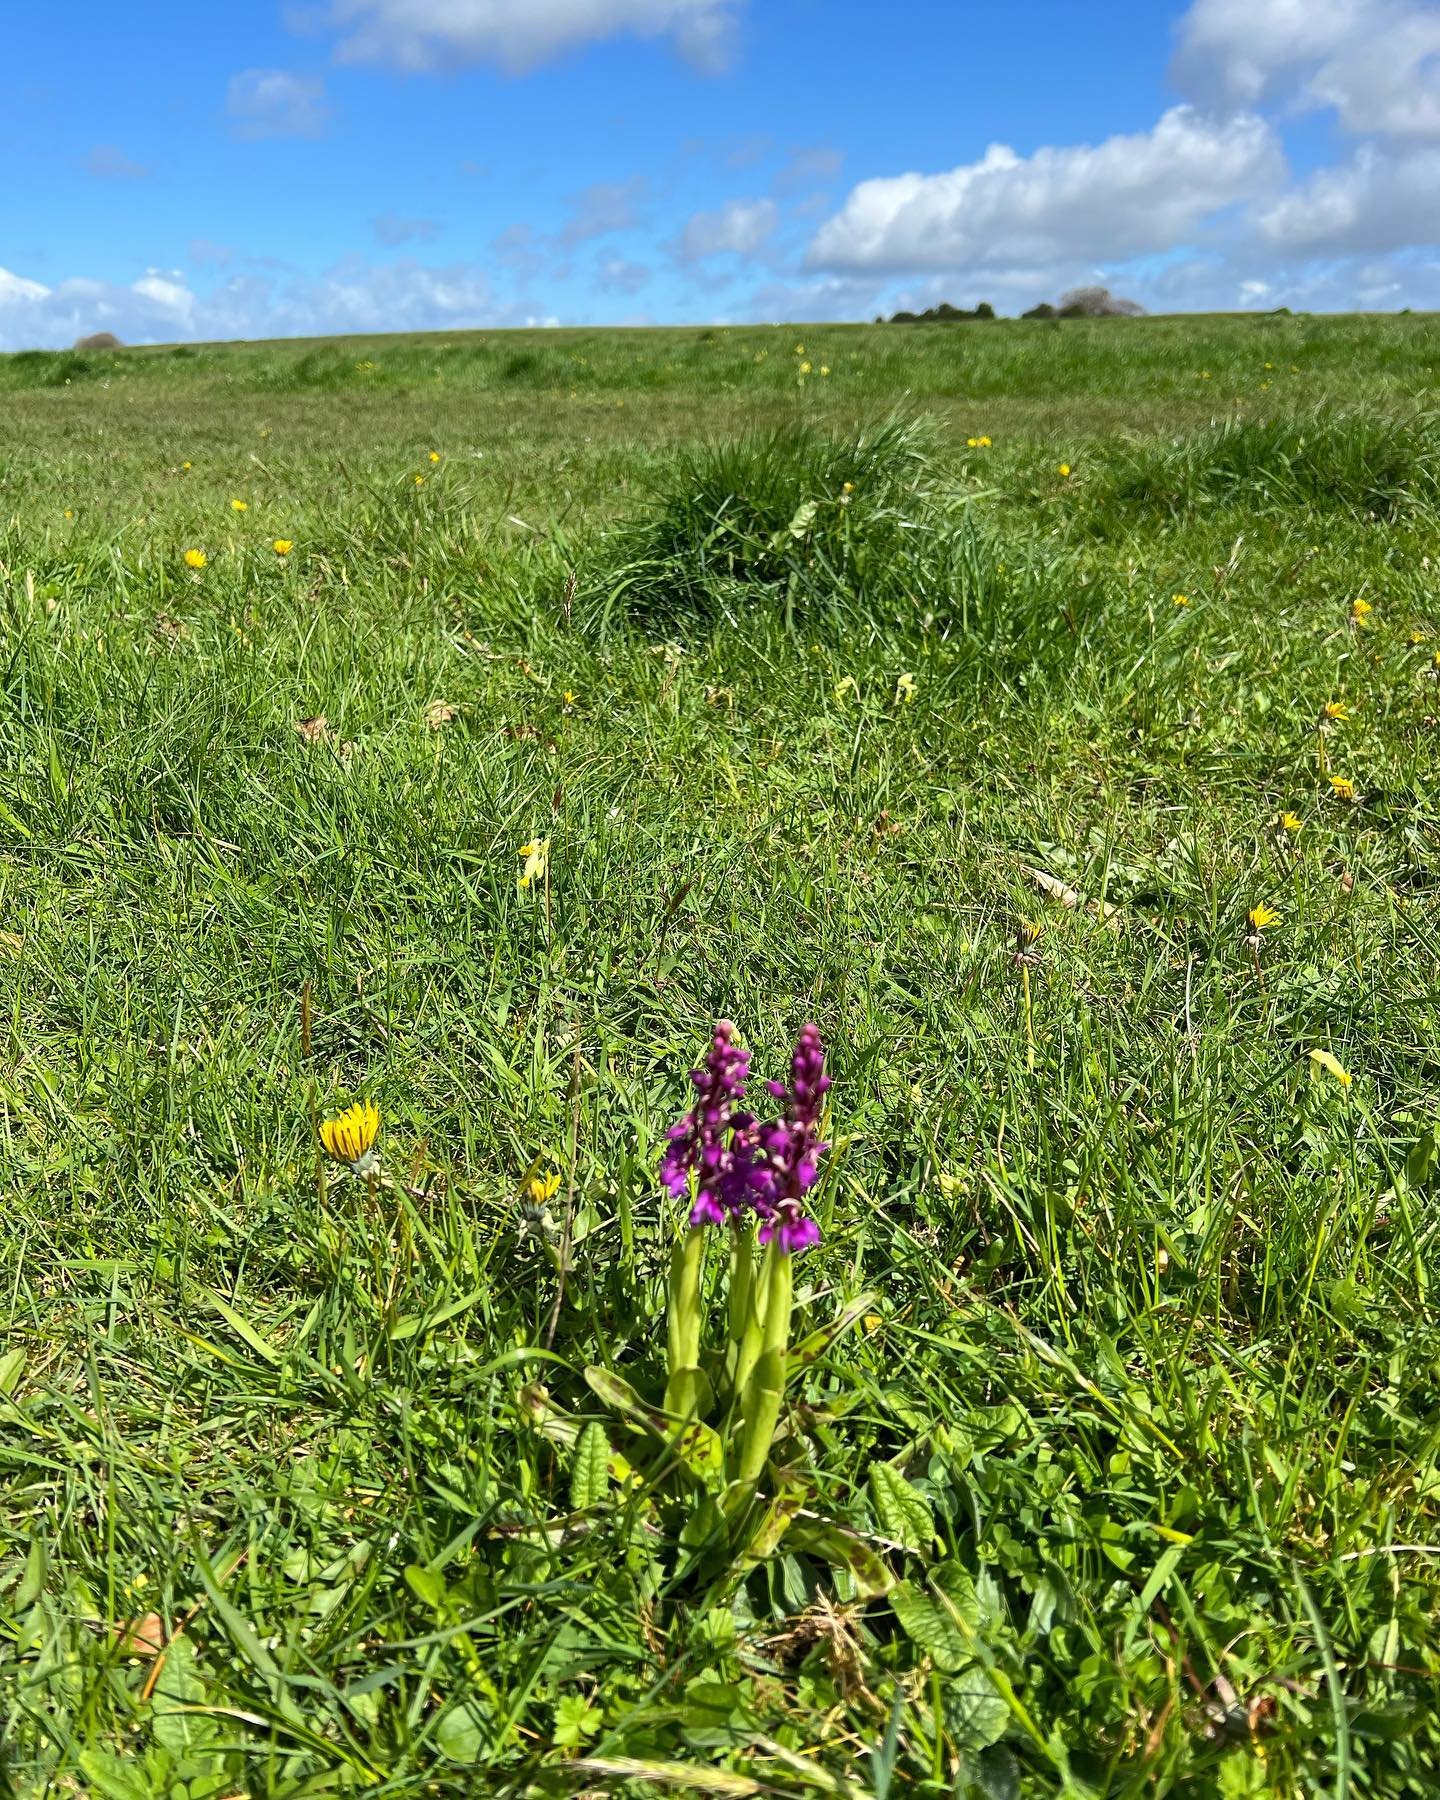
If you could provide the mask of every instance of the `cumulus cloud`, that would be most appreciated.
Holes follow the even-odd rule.
[[[430,71],[459,61],[495,64],[510,73],[522,73],[565,53],[618,36],[668,40],[692,64],[706,70],[723,66],[730,53],[740,0],[331,0],[327,19],[341,34],[338,53],[342,61],[375,63],[410,72]]]
[[[806,259],[813,268],[889,271],[984,268],[1015,263],[1044,264],[1074,256],[1113,261],[1171,248],[1224,208],[1263,192],[1279,180],[1285,166],[1278,141],[1267,123],[1248,113],[1220,121],[1182,105],[1168,111],[1149,132],[1111,137],[1094,147],[1043,148],[1024,158],[1005,145],[992,146],[980,161],[935,175],[913,174],[864,181],[851,191],[840,212],[821,226]]]
[[[1181,88],[1210,104],[1250,108],[1269,101],[1303,110],[1334,109],[1342,126],[1351,133],[1412,137],[1440,137],[1440,13],[1431,0],[1195,0],[1181,24],[1174,74]]]
[[[1440,145],[1394,150],[1363,144],[1348,162],[1318,171],[1303,183],[1256,213],[1256,227],[1262,241],[1286,252],[1325,255],[1384,252],[1411,246],[1440,244]]]
[[[765,247],[778,228],[779,214],[775,203],[768,199],[730,201],[717,210],[698,212],[691,216],[670,248],[680,261],[693,264],[724,253],[751,257]]]
[[[251,140],[291,137],[314,138],[323,134],[330,117],[323,81],[282,70],[252,69],[235,75],[228,85],[227,110],[235,136]]]
[[[99,179],[116,179],[120,180],[141,179],[152,173],[149,167],[135,162],[116,146],[111,144],[95,145],[81,162],[85,172]]]
[[[379,265],[351,258],[316,277],[282,279],[260,274],[237,275],[202,293],[175,271],[153,269],[131,284],[76,278],[50,286],[0,269],[0,350],[63,346],[93,331],[110,330],[127,343],[320,335],[361,332],[481,328],[539,322],[540,309],[531,301],[499,297],[486,271],[468,263],[431,269],[409,260]]]

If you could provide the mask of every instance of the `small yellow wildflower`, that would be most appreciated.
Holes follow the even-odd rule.
[[[192,468],[192,462],[186,461],[181,464],[182,472],[189,472]]]
[[[431,464],[438,464],[441,460],[441,454],[437,451],[432,450],[429,454],[429,460]]]
[[[1068,479],[1072,474],[1071,466],[1067,463],[1062,462],[1058,467],[1058,473],[1062,479]]]
[[[1353,1077],[1330,1051],[1319,1049],[1312,1049],[1307,1053],[1311,1063],[1328,1073],[1343,1086],[1347,1088],[1352,1085]]]
[[[292,540],[278,538],[273,541],[272,548],[277,557],[283,558],[289,555],[294,548],[294,544]]]
[[[1303,827],[1304,820],[1292,811],[1286,811],[1281,814],[1280,823],[1283,830],[1292,833],[1300,831]]]
[[[795,347],[795,354],[798,356],[804,356],[804,348],[803,344],[797,344]]]
[[[992,440],[990,436],[986,435],[981,435],[977,441],[979,447],[987,448],[992,447]]]
[[[536,838],[519,847],[517,854],[525,860],[517,884],[521,890],[527,890],[536,882],[544,883],[548,877],[549,838]]]
[[[847,481],[842,484],[842,494],[846,496],[852,495],[855,490],[853,482]]]
[[[1427,641],[1427,634],[1423,629],[1416,627],[1409,632],[1409,642],[1412,647],[1421,645]]]
[[[68,508],[64,510],[64,517],[68,520],[73,520],[75,515],[73,509]]]
[[[561,1176],[558,1171],[551,1170],[543,1174],[538,1172],[527,1178],[524,1184],[524,1194],[536,1206],[543,1205],[555,1195],[561,1185]]]
[[[834,689],[834,697],[837,703],[842,703],[847,694],[854,694],[858,700],[860,692],[859,685],[854,675],[846,675],[837,682]]]
[[[1374,609],[1372,604],[1363,598],[1357,598],[1351,604],[1351,618],[1357,623],[1362,621],[1370,615]]]
[[[1266,903],[1260,902],[1247,912],[1247,922],[1252,933],[1258,933],[1279,923],[1280,915]]]
[[[1175,606],[1182,607],[1188,607],[1191,603],[1190,597],[1183,593],[1176,593],[1172,595],[1172,602]]]
[[[563,692],[562,699],[563,704],[567,706],[575,705],[576,699],[576,695],[574,691],[568,689]]]
[[[207,566],[208,558],[204,551],[194,548],[185,550],[183,559],[187,567],[193,570],[202,570]]]
[[[896,704],[908,704],[913,702],[916,692],[916,681],[914,675],[910,673],[903,673],[898,677],[894,699]]]
[[[812,367],[810,361],[806,360],[800,363],[798,372],[802,375],[807,375],[811,373]]]
[[[1322,719],[1329,723],[1348,723],[1351,717],[1347,703],[1343,701],[1327,701],[1322,710]]]
[[[1356,789],[1352,780],[1348,777],[1332,775],[1329,779],[1333,794],[1337,799],[1348,802],[1354,801],[1356,797]]]
[[[373,1101],[364,1100],[354,1104],[334,1118],[322,1122],[319,1128],[320,1136],[325,1149],[332,1158],[349,1166],[353,1174],[364,1176],[372,1173],[379,1168],[379,1157],[374,1148],[380,1127],[380,1113]]]
[[[248,502],[237,498],[233,498],[230,503],[231,509],[237,513],[243,513],[248,510]]]
[[[827,377],[830,373],[830,368],[825,365],[821,365],[819,372],[822,377]]]
[[[414,485],[418,487],[424,485],[426,478],[423,474],[416,474],[414,477]]]

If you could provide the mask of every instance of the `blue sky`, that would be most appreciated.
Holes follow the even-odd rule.
[[[138,0],[120,30],[111,6],[11,9],[0,86],[0,348],[68,342],[81,331],[109,327],[127,341],[516,324],[856,317],[944,298],[1014,311],[1096,280],[1155,307],[1440,307],[1440,0],[1034,0],[1022,9],[979,0],[913,0],[890,15],[857,0],[253,0],[225,7]]]

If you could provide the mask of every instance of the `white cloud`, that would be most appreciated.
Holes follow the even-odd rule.
[[[113,283],[77,277],[49,286],[0,269],[0,350],[64,346],[93,331],[110,330],[127,343],[320,335],[357,332],[482,328],[542,321],[541,309],[530,299],[501,300],[483,269],[465,263],[430,269],[408,260],[378,265],[352,258],[317,277],[282,280],[260,275],[237,275],[202,293],[173,271],[152,269],[134,283]]]
[[[331,0],[327,20],[343,34],[337,51],[342,61],[377,63],[412,72],[442,69],[458,61],[494,63],[512,74],[527,71],[564,53],[620,35],[669,40],[692,63],[707,70],[721,66],[728,57],[740,0]]]
[[[608,258],[600,263],[596,271],[597,286],[604,292],[633,295],[650,282],[653,273],[649,267],[619,258]]]
[[[1395,152],[1372,144],[1361,146],[1347,163],[1315,172],[1306,182],[1256,213],[1256,228],[1262,241],[1284,252],[1323,255],[1384,252],[1417,245],[1440,243],[1440,146],[1408,148]]]
[[[1280,178],[1284,165],[1279,143],[1266,122],[1250,114],[1217,121],[1183,105],[1167,112],[1151,131],[1109,138],[1097,146],[1043,148],[1024,158],[1005,146],[992,146],[980,161],[937,175],[910,174],[864,181],[852,190],[840,212],[819,229],[806,255],[811,268],[842,270],[980,270],[1013,264],[1048,264],[1072,257],[1113,261],[1171,248],[1234,202],[1260,195]]]
[[[779,225],[779,214],[775,203],[768,199],[730,201],[718,210],[698,212],[691,216],[672,246],[673,253],[683,262],[693,263],[722,254],[753,256],[766,245]]]
[[[1249,107],[1271,101],[1304,110],[1333,108],[1346,131],[1408,137],[1440,136],[1440,11],[1431,0],[1195,0],[1181,24],[1174,74],[1182,88],[1209,103]]]
[[[331,110],[326,103],[324,83],[318,79],[299,76],[288,71],[253,69],[234,75],[228,86],[227,108],[234,134],[245,139],[321,136],[328,122]]]

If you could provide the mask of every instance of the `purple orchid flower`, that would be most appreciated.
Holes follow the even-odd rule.
[[[696,1175],[696,1195],[690,1216],[692,1225],[721,1224],[739,1214],[746,1202],[753,1157],[753,1116],[742,1110],[750,1055],[735,1042],[735,1026],[727,1019],[717,1023],[706,1063],[690,1075],[697,1097],[691,1110],[667,1132],[669,1145],[661,1165],[661,1181],[675,1199],[686,1194],[692,1172]]]

